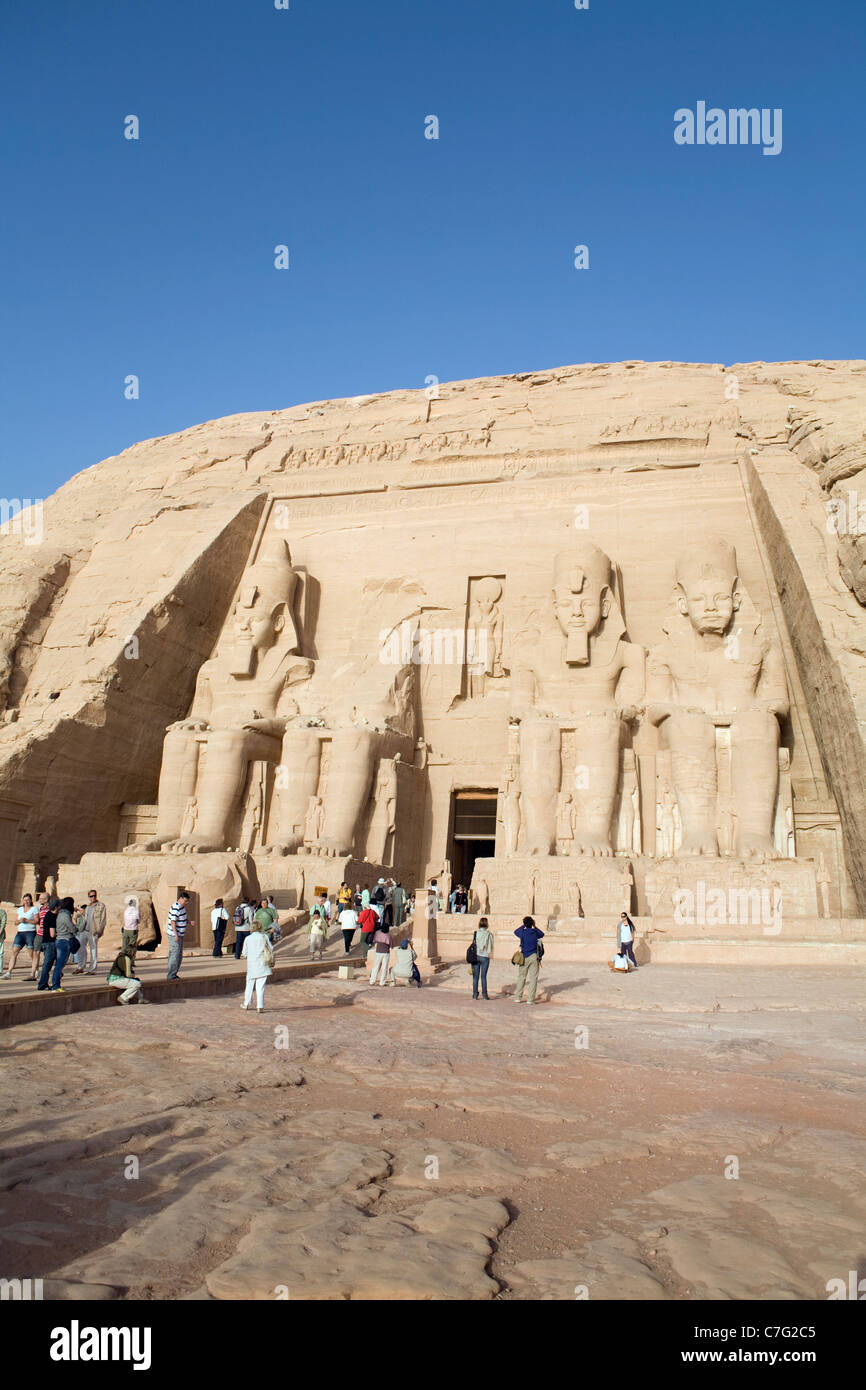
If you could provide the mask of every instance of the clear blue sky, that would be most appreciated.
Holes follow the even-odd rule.
[[[0,488],[7,495],[45,496],[76,471],[137,441],[229,413],[424,384],[428,373],[447,380],[583,362],[626,359],[741,360],[864,356],[864,82],[866,35],[863,0],[595,0],[582,12],[569,0],[296,0],[284,12],[267,0],[1,0],[0,17],[3,302]],[[674,110],[703,100],[718,107],[783,108],[783,149],[775,158],[754,147],[679,147],[673,142]],[[142,121],[138,143],[122,138],[128,113]],[[126,374],[141,378],[140,400],[123,399]],[[577,243],[590,246],[589,270],[572,268]],[[272,267],[277,243],[290,247],[291,269]],[[424,117],[440,120],[440,140],[424,139]]]

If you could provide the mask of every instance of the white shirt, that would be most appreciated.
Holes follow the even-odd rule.
[[[354,910],[348,908],[342,910],[339,915],[339,924],[342,930],[353,930],[357,929],[358,923],[358,917]]]
[[[218,930],[221,922],[228,922],[228,911],[224,908],[214,908],[211,913],[212,931]]]
[[[129,931],[137,930],[140,923],[140,914],[138,908],[133,905],[128,905],[124,912],[124,930]]]
[[[254,979],[270,975],[273,967],[265,960],[267,943],[264,934],[257,931],[251,933],[243,943],[242,954],[247,960],[247,979]]]

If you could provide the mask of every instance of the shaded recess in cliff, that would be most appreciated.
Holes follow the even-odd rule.
[[[160,590],[151,584],[148,600],[136,606],[121,595],[108,596],[108,607],[94,627],[86,600],[105,563],[99,542],[67,590],[46,633],[21,703],[20,719],[0,730],[0,796],[32,807],[21,823],[17,857],[34,862],[75,859],[88,850],[116,848],[121,803],[155,801],[165,727],[186,715],[193,695],[197,671],[213,649],[246,562],[266,497],[248,495],[239,502],[197,511],[195,544],[184,554],[182,542],[172,543],[173,565]],[[91,627],[90,658],[79,631],[82,611]],[[142,593],[142,564],[136,564],[135,587]],[[167,520],[176,528],[176,510]],[[46,682],[42,661],[51,672]]]

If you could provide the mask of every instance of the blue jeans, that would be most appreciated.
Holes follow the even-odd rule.
[[[169,949],[167,979],[172,979],[176,978],[181,964],[183,953],[183,938],[169,937]]]
[[[221,957],[223,941],[226,929],[224,925],[213,930],[214,945],[212,955],[215,957]]]
[[[234,955],[237,960],[241,959],[244,942],[250,933],[249,929],[237,929],[236,938],[234,949]]]
[[[477,999],[480,982],[482,994],[485,999],[489,998],[487,991],[487,977],[490,961],[490,957],[479,956],[476,962],[472,965],[473,985],[473,997]]]
[[[51,968],[56,959],[57,951],[57,944],[56,940],[43,940],[42,957],[42,966],[38,984],[38,990],[44,990],[48,988],[48,984]]]

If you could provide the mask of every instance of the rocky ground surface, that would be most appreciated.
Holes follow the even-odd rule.
[[[472,1001],[465,966],[453,966],[417,991],[325,977],[269,987],[264,1015],[240,1012],[238,996],[104,1010],[10,1028],[2,1034],[0,1224],[6,1276],[43,1276],[46,1297],[237,1299],[822,1299],[828,1282],[866,1263],[864,1220],[863,989],[857,977],[839,970],[645,967],[623,980],[601,966],[544,966],[544,1002],[530,1008],[507,997],[515,972],[496,962],[490,1002]]]

